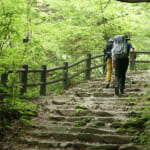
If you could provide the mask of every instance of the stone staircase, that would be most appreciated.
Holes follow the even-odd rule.
[[[143,93],[144,88],[147,84],[146,77],[149,73],[149,70],[144,72],[140,72],[128,73],[125,94],[118,97],[114,96],[114,88],[104,88],[104,77],[86,82],[78,85],[66,91],[63,95],[57,96],[49,96],[41,97],[32,101],[38,106],[38,116],[33,119],[33,128],[26,131],[24,135],[16,138],[16,143],[13,147],[12,145],[10,150],[76,150],[143,150],[143,146],[134,144],[131,140],[132,134],[121,134],[117,129],[112,127],[112,123],[119,123],[128,119],[129,119],[128,110],[135,107],[140,110],[145,104],[141,101],[137,104],[134,103],[136,98]]]

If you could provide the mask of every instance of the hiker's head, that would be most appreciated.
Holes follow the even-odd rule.
[[[130,40],[129,36],[128,35],[124,35],[124,36],[126,40],[126,41]]]

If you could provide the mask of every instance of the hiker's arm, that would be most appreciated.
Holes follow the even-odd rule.
[[[132,48],[130,48],[130,53],[133,53],[134,51],[134,49]]]
[[[130,48],[130,52],[134,59],[136,59],[136,52],[135,54],[134,48]]]

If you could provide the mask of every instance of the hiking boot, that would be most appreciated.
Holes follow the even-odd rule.
[[[110,83],[106,84],[106,88],[109,88],[109,84]]]
[[[124,94],[124,90],[120,90],[120,94]]]
[[[119,96],[117,95],[119,95],[119,88],[117,87],[115,87],[115,95]]]

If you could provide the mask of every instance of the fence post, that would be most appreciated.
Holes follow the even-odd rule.
[[[64,62],[64,66],[63,75],[63,81],[62,85],[64,90],[67,90],[68,88],[68,62]]]
[[[7,73],[3,73],[1,76],[1,83],[0,87],[1,85],[0,92],[0,100],[4,98],[5,95],[7,95],[7,88],[8,88],[6,83],[7,83],[8,78],[8,74]]]
[[[23,67],[22,68],[26,70],[22,72],[21,71],[20,81],[22,85],[21,90],[20,88],[20,93],[22,96],[25,92],[26,94],[27,88],[27,79],[28,69],[28,65],[26,64],[21,66]]]
[[[3,73],[1,76],[1,82],[5,88],[6,87],[7,87],[6,83],[8,79],[8,74],[7,73]]]
[[[85,78],[86,80],[90,80],[91,66],[91,54],[88,54],[87,56],[86,65],[86,69]]]
[[[41,75],[41,79],[42,85],[40,87],[40,95],[41,95],[45,96],[46,94],[46,80],[47,70],[47,66],[46,65],[42,65],[43,72],[42,70]]]

